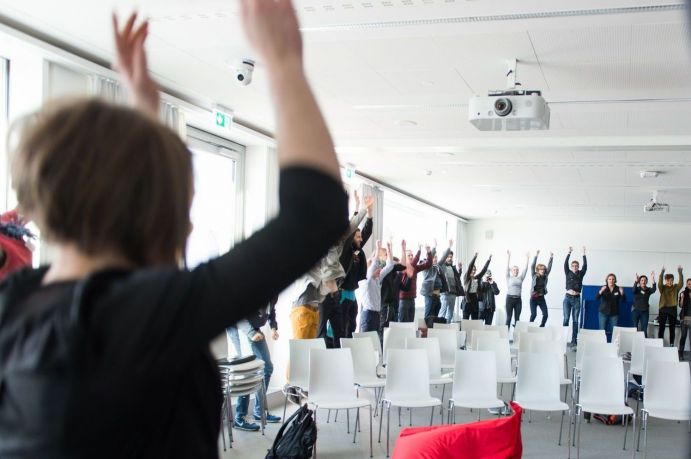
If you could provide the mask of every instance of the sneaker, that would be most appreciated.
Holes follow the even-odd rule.
[[[269,413],[267,413],[265,418],[267,423],[280,423],[281,421],[281,417],[273,415]],[[254,420],[259,421],[261,421],[261,416],[255,414],[254,416]]]
[[[233,423],[233,427],[239,430],[250,431],[258,431],[260,430],[260,426],[254,423],[249,422],[245,419],[243,418],[239,418],[241,419],[235,419]]]

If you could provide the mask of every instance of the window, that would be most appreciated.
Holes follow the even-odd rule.
[[[242,237],[242,222],[243,210],[242,187],[244,147],[194,128],[188,127],[188,145],[193,155],[194,179],[194,196],[191,209],[192,232],[189,237],[186,256],[188,267],[192,268],[200,263],[226,252]]]

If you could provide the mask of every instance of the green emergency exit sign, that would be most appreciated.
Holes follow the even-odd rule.
[[[217,109],[213,109],[213,115],[214,121],[216,126],[221,128],[230,129],[232,125],[233,115],[224,111]]]

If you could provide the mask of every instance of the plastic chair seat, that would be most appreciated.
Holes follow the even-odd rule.
[[[416,408],[427,407],[440,406],[442,403],[440,399],[434,398],[432,397],[424,399],[412,399],[404,397],[399,398],[395,396],[391,397],[386,397],[385,400],[389,402],[392,406],[396,406],[408,408]]]
[[[446,376],[442,376],[440,377],[431,377],[430,380],[430,385],[439,385],[452,384],[453,381],[451,377]]]
[[[627,415],[635,413],[632,408],[625,405],[613,404],[607,404],[595,403],[593,404],[581,404],[582,410],[587,412],[604,414],[613,415]]]
[[[236,373],[252,371],[257,370],[264,367],[264,361],[259,359],[254,359],[256,360],[235,365],[228,365],[223,367],[230,373]]]
[[[560,385],[570,385],[572,384],[572,380],[567,378],[561,378],[560,383]]]
[[[682,407],[674,406],[676,407],[662,406],[650,406],[649,402],[645,407],[645,409],[649,414],[651,416],[664,419],[682,421],[691,420],[691,407]]]
[[[563,402],[552,401],[538,400],[529,400],[521,399],[520,405],[524,410],[545,411],[564,411],[570,409],[569,405]]]
[[[516,383],[517,378],[515,377],[517,376],[513,376],[511,377],[499,377],[497,378],[497,382],[503,384]]]
[[[479,409],[488,408],[496,408],[504,406],[504,401],[497,399],[465,399],[458,397],[454,397],[449,400],[457,407],[475,408]]]
[[[386,379],[374,378],[369,379],[355,380],[355,384],[361,387],[370,388],[379,388],[384,387],[386,383]]]
[[[334,410],[359,408],[364,407],[371,406],[371,402],[367,400],[363,399],[353,398],[354,399],[336,400],[324,400],[310,399],[309,402],[315,404],[321,409],[334,409]]]

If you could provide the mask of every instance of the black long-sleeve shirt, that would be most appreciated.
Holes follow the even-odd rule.
[[[645,311],[649,310],[650,306],[649,301],[650,296],[657,291],[656,284],[654,281],[652,287],[646,287],[644,291],[636,281],[633,286],[633,307],[636,309]]]
[[[575,273],[571,271],[569,266],[570,252],[566,257],[564,264],[564,270],[566,277],[566,290],[573,290],[580,293],[582,289],[583,281],[585,275],[587,270],[587,259],[584,253],[583,257],[583,261],[581,269]]]
[[[626,299],[622,289],[615,284],[612,290],[605,286],[605,290],[601,293],[598,291],[595,298],[601,300],[599,308],[599,312],[609,316],[614,316],[619,314],[619,310],[621,303]]]
[[[224,255],[184,272],[176,269],[107,270],[94,277],[107,280],[96,284],[83,303],[77,334],[72,321],[73,293],[81,290],[82,282],[63,282],[41,285],[46,269],[24,271],[0,287],[0,445],[0,457],[24,458],[151,457],[217,458],[221,402],[221,389],[218,369],[209,350],[209,342],[230,325],[252,314],[317,262],[342,235],[347,226],[347,198],[340,185],[330,177],[311,169],[295,167],[281,171],[279,196],[281,205],[279,215],[262,229]],[[78,336],[77,357],[42,375],[29,372],[42,350],[65,342],[65,333]],[[265,275],[267,259],[282,260],[272,266],[270,277]],[[31,330],[30,339],[15,330]],[[313,225],[314,216],[319,215],[320,225]]]
[[[353,247],[353,240],[354,234],[346,241],[343,252],[340,259],[342,265],[346,273],[341,288],[352,291],[356,290],[360,281],[366,279],[367,267],[367,260],[362,248],[368,241],[371,236],[373,229],[373,219],[368,217],[361,231],[362,241],[359,248]]]

